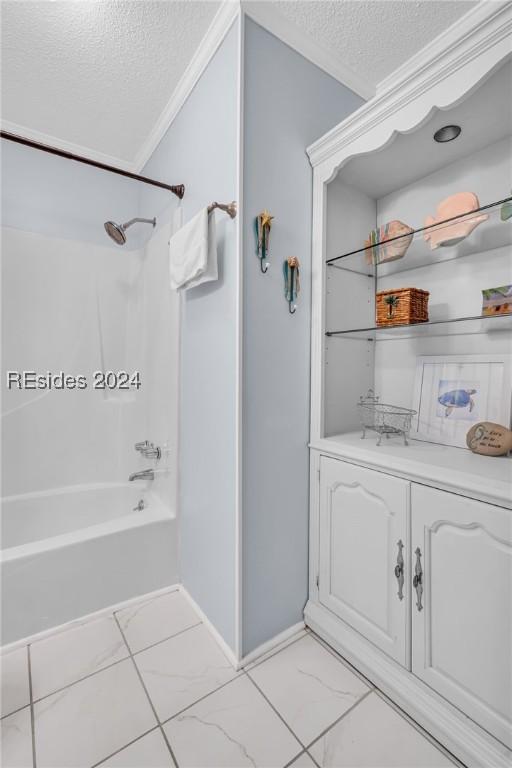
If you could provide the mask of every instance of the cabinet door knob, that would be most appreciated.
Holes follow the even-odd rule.
[[[423,584],[423,572],[421,562],[421,551],[419,547],[415,551],[416,557],[415,570],[415,574],[413,580],[413,586],[416,590],[417,598],[416,606],[418,611],[421,611],[423,608],[422,604]]]
[[[397,543],[398,551],[396,563],[394,570],[394,574],[397,580],[398,584],[398,594],[399,600],[403,600],[404,571],[404,561],[402,551],[404,546],[401,538]]]

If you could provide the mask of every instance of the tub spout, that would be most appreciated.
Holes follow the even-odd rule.
[[[147,469],[145,470],[133,473],[129,477],[129,481],[140,480],[154,480],[154,469]]]

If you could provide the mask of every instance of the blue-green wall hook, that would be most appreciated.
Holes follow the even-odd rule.
[[[283,271],[285,286],[285,297],[288,303],[289,314],[294,314],[297,308],[295,303],[298,297],[300,290],[300,279],[299,260],[295,257],[289,257],[283,264]]]
[[[267,260],[269,253],[269,246],[271,225],[273,217],[266,209],[258,215],[255,220],[255,228],[257,243],[257,254],[260,260],[260,268],[262,273],[266,273],[268,271],[269,263]]]

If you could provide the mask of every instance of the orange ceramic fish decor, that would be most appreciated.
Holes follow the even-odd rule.
[[[462,192],[451,196],[440,202],[437,208],[435,217],[429,216],[425,219],[424,226],[433,228],[424,231],[424,239],[429,242],[432,250],[442,246],[447,247],[455,245],[465,238],[481,223],[488,219],[488,214],[478,214],[474,216],[468,215],[480,208],[478,197],[473,192]],[[442,224],[445,220],[460,217],[451,223]],[[435,228],[436,223],[440,225]]]

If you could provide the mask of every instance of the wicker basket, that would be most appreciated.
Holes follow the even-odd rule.
[[[380,291],[376,295],[376,326],[387,326],[417,323],[428,321],[428,306],[429,292],[415,288],[410,287],[393,290]]]

